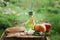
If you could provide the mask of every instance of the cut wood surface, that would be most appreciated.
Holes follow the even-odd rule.
[[[15,37],[22,38],[43,38],[45,36],[30,36],[26,35],[28,36],[17,36]],[[7,36],[5,37],[9,37],[11,36]],[[14,37],[13,35],[12,37]]]

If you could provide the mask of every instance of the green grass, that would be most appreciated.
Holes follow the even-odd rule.
[[[50,40],[60,40],[60,35],[57,34],[53,35],[51,34],[50,38],[52,39]]]
[[[0,31],[0,38],[3,33],[4,31],[2,28]]]

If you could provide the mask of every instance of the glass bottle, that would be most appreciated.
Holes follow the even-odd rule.
[[[28,32],[30,29],[34,29],[34,21],[33,12],[29,12],[29,20],[26,22],[25,27]]]

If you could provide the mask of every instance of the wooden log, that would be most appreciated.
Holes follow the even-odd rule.
[[[2,35],[0,40],[50,40],[50,38],[45,35],[46,36],[36,36],[30,35],[18,36],[7,36],[7,32],[5,31]]]
[[[8,37],[10,36],[6,36],[6,32],[5,34],[4,32],[0,40],[45,40],[44,37],[45,36],[27,36],[29,35],[23,36],[19,36],[17,37],[18,36],[13,37],[15,36],[10,37],[12,36]]]
[[[44,37],[40,36],[21,36],[19,37],[6,37],[2,39],[4,40],[44,40]]]

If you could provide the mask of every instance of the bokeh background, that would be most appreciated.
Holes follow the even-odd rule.
[[[60,40],[60,0],[0,0],[0,36],[1,36],[3,32],[4,32],[6,28],[14,26],[14,25],[19,25],[19,26],[26,22],[29,18],[28,17],[28,12],[29,12],[32,1],[33,1],[34,5],[32,9],[34,14],[34,19],[36,24],[39,23],[41,23],[46,20],[50,22],[52,24],[51,35],[50,36],[51,40]],[[16,21],[16,24],[15,23]]]

